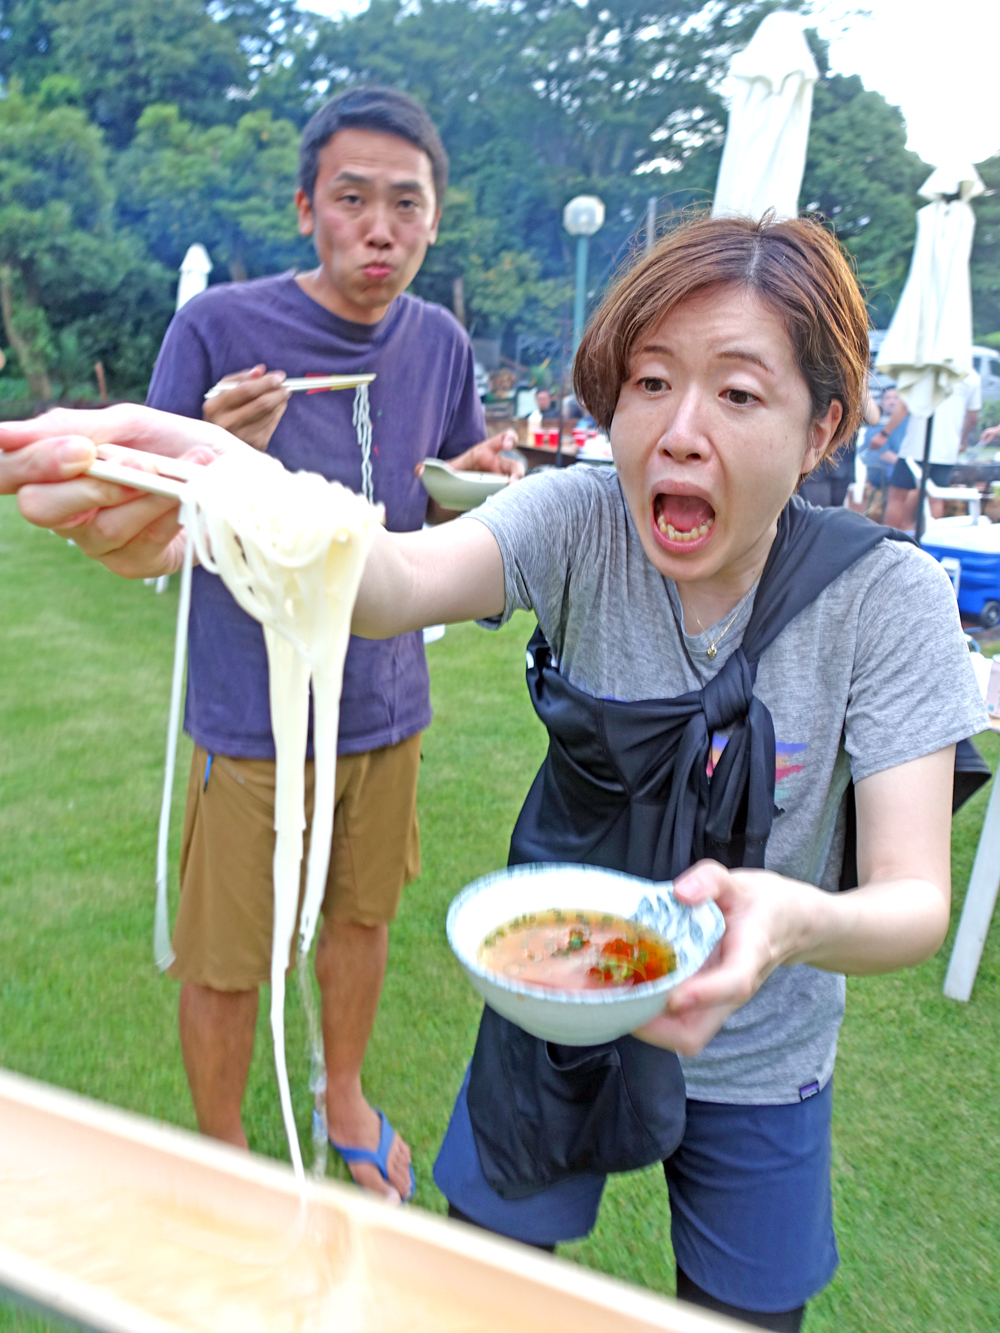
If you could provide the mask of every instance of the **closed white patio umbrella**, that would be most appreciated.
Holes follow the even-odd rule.
[[[972,370],[972,322],[969,262],[976,220],[968,200],[984,192],[984,185],[974,166],[966,162],[936,168],[918,192],[931,202],[918,211],[916,238],[908,278],[879,352],[877,369],[895,379],[901,396],[913,414],[927,419],[950,392]]]
[[[729,97],[729,120],[713,206],[713,216],[742,215],[759,218],[771,208],[781,217],[796,217],[807,146],[814,86],[819,73],[803,33],[804,21],[800,15],[777,11],[764,18],[747,47],[733,58],[724,91]]]
[[[205,247],[196,242],[188,248],[180,267],[175,309],[179,310],[186,302],[206,288],[213,265]]]
[[[877,369],[897,381],[898,391],[912,414],[926,420],[921,486],[917,510],[917,540],[921,537],[931,435],[930,422],[936,408],[972,369],[972,320],[969,263],[976,218],[968,201],[985,190],[975,167],[968,163],[955,163],[937,168],[919,189],[922,196],[932,201],[918,211],[916,237],[909,275],[878,356]]]
[[[188,301],[207,288],[209,274],[214,266],[204,246],[198,242],[189,247],[180,266],[175,311],[180,309]],[[154,586],[157,593],[163,593],[169,585],[169,575],[164,575],[157,578],[143,580],[147,586]]]

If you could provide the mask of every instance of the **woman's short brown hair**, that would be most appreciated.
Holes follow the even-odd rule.
[[[687,297],[713,287],[738,286],[755,294],[782,319],[792,343],[797,363],[810,391],[814,420],[824,417],[834,399],[842,403],[843,418],[826,452],[827,457],[853,436],[860,423],[869,356],[867,311],[851,265],[841,246],[826,227],[808,219],[778,220],[769,214],[759,221],[741,217],[698,218],[665,235],[652,252],[628,269],[608,294],[584,333],[574,365],[575,394],[601,427],[608,431],[639,340]]]

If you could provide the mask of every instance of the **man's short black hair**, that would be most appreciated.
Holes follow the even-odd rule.
[[[408,141],[427,155],[431,164],[437,207],[442,205],[448,181],[449,161],[438,132],[426,110],[407,94],[392,88],[373,86],[361,86],[344,90],[322,106],[309,121],[303,132],[299,153],[298,185],[311,200],[314,193],[319,154],[328,141],[340,130],[351,128],[390,134]]]

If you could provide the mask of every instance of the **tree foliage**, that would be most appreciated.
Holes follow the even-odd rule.
[[[107,152],[100,133],[79,107],[50,104],[52,89],[44,80],[37,95],[29,97],[13,86],[0,102],[0,290],[7,338],[36,397],[51,398],[53,374],[65,384],[88,378],[92,361],[114,347],[121,352],[120,375],[126,382],[155,355],[158,323],[149,316],[167,299],[166,276],[135,237],[117,232],[112,223],[112,192],[107,173]]]
[[[454,182],[470,195],[477,213],[500,222],[510,248],[535,254],[546,278],[571,272],[572,248],[561,227],[561,208],[574,193],[597,193],[606,201],[608,221],[594,242],[595,265],[606,272],[637,227],[648,194],[662,194],[677,172],[688,169],[684,196],[710,182],[695,163],[722,142],[726,117],[715,87],[734,51],[744,45],[763,13],[775,6],[768,0],[724,0],[707,8],[702,0],[584,0],[478,0],[425,0],[417,7],[400,0],[373,0],[366,11],[320,30],[309,54],[309,79],[325,78],[331,91],[354,82],[377,82],[403,87],[429,108],[451,153]]]
[[[576,193],[597,193],[607,206],[607,222],[591,243],[590,289],[595,297],[635,243],[651,196],[663,228],[711,199],[727,120],[719,89],[728,62],[778,0],[400,0],[372,0],[364,12],[332,22],[297,7],[293,0],[9,0],[0,0],[0,252],[10,319],[33,373],[70,379],[68,367],[100,354],[120,384],[141,388],[169,313],[170,275],[193,240],[205,243],[216,265],[213,280],[237,279],[313,262],[310,245],[298,237],[292,201],[299,129],[330,94],[359,82],[390,84],[411,92],[434,116],[452,160],[452,182],[438,239],[413,286],[426,298],[452,304],[455,279],[462,278],[468,322],[475,333],[502,337],[511,352],[517,333],[569,334],[574,244],[561,228],[562,207]],[[822,76],[817,86],[801,203],[825,217],[854,255],[877,323],[885,323],[907,273],[924,164],[906,149],[902,115],[855,78],[829,75],[824,44],[810,35]],[[978,332],[1000,329],[1000,206],[993,197],[981,201],[972,272]],[[999,158],[983,170],[1000,187]]]
[[[294,202],[299,132],[289,121],[275,120],[268,111],[255,111],[242,116],[235,126],[218,125],[203,129],[182,119],[176,106],[154,104],[143,113],[132,145],[121,155],[116,168],[120,218],[143,236],[152,254],[168,267],[176,270],[193,238],[205,244],[216,263],[227,265],[230,278],[240,280],[310,263],[311,247],[299,237]]]
[[[977,216],[977,225],[970,265],[973,293],[974,326],[977,339],[989,338],[993,346],[1000,347],[1000,153],[978,166],[980,175],[991,193],[975,201],[973,205]]]
[[[52,49],[52,25],[48,13],[50,0],[0,0],[0,79],[7,81],[17,79],[21,87],[29,92],[35,92],[43,79],[55,72]]]
[[[175,102],[184,115],[206,124],[232,119],[239,94],[249,95],[250,83],[246,53],[241,48],[241,26],[214,20],[201,0],[24,0],[5,0],[4,24],[12,32],[3,45],[14,42],[14,48],[2,63],[32,91],[42,78],[56,72],[78,82],[83,105],[114,147],[121,148],[129,141],[144,107],[155,102]]]
[[[467,324],[472,335],[496,334],[502,338],[514,336],[517,324],[558,336],[573,289],[566,277],[542,278],[540,260],[533,252],[513,248],[499,220],[477,213],[471,192],[452,187],[446,196],[438,240],[429,251],[413,285],[418,295],[445,305],[452,305],[455,278],[462,278]]]
[[[931,170],[916,154],[905,149],[906,129],[901,113],[876,93],[866,91],[858,77],[827,76],[817,84],[814,95],[814,109],[800,203],[809,211],[820,213],[830,220],[838,236],[854,256],[876,323],[884,326],[907,275],[915,232],[915,214],[919,201],[916,191]]]

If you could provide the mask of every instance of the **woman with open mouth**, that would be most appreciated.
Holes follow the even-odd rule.
[[[641,1033],[604,1048],[562,1048],[535,1041],[488,1010],[434,1172],[454,1216],[543,1248],[587,1234],[595,1222],[606,1174],[662,1161],[669,1193],[679,1296],[767,1329],[798,1329],[806,1302],[830,1280],[838,1263],[830,1195],[832,1077],[847,974],[877,973],[914,965],[938,951],[949,925],[951,816],[956,745],[987,726],[947,575],[907,539],[845,510],[813,510],[794,495],[799,481],[855,434],[869,365],[866,310],[849,262],[827,229],[807,220],[701,219],[673,232],[622,277],[591,322],[575,362],[576,396],[610,436],[616,469],[575,468],[530,477],[457,522],[417,534],[378,533],[355,610],[354,632],[382,638],[437,622],[476,619],[495,627],[523,608],[539,619],[527,656],[531,700],[550,733],[550,749],[513,831],[511,861],[590,862],[673,884],[681,902],[717,901],[727,932],[707,966],[672,992],[665,1013]],[[73,529],[78,546],[136,575],[175,539],[162,502],[102,491],[102,512]],[[31,444],[34,475],[63,485],[32,488],[21,505],[46,526],[95,502],[54,453],[69,431],[64,415],[0,432],[7,449]],[[202,423],[116,408],[116,440],[177,454],[197,444]],[[97,435],[96,414],[80,414],[80,433]]]

